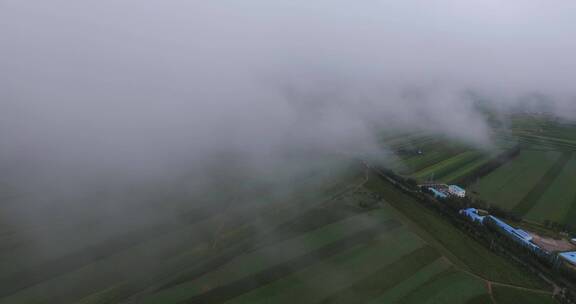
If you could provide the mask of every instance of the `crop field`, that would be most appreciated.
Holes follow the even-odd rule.
[[[550,222],[576,227],[576,190],[573,186],[576,181],[576,126],[569,123],[554,121],[536,117],[520,116],[513,119],[512,128],[505,140],[518,142],[523,146],[520,155],[483,177],[470,187],[475,196],[493,205],[498,206],[528,220],[541,223]]]
[[[392,146],[396,152],[398,159],[395,163],[390,166],[392,170],[402,175],[413,178],[421,182],[428,181],[432,181],[446,183],[458,183],[477,169],[486,164],[509,146],[505,143],[501,145],[493,151],[482,151],[476,148],[463,143],[459,143],[440,136],[434,136],[422,134],[418,135],[413,134],[407,137],[394,138]]]
[[[465,164],[459,165],[458,167],[454,168],[440,178],[440,181],[450,184],[459,184],[465,178],[473,172],[481,167],[485,165],[491,160],[491,156],[485,156],[474,160]]]
[[[553,167],[555,162],[564,161],[559,152],[548,152],[523,150],[517,158],[501,167],[483,178],[473,187],[473,191],[480,193],[480,197],[485,200],[506,209],[512,209],[533,189],[546,174],[548,170]]]
[[[576,179],[576,158],[573,156],[565,165],[555,178],[551,182],[549,186],[540,196],[534,207],[529,210],[526,214],[526,218],[536,221],[550,220],[555,222],[576,225],[576,187],[573,186]]]
[[[548,294],[545,294],[533,292],[529,292],[518,290],[518,289],[501,286],[493,287],[493,293],[496,303],[503,304],[513,304],[517,303],[534,304],[552,304],[557,302]]]
[[[571,173],[573,166],[572,155],[576,153],[576,125],[538,117],[520,115],[512,118],[512,123],[509,129],[501,130],[495,138],[496,149],[489,151],[482,151],[477,148],[439,136],[416,132],[406,136],[397,136],[388,142],[398,156],[397,162],[391,166],[392,170],[404,176],[413,178],[420,182],[430,181],[466,186],[474,196],[530,220],[541,222],[546,220],[576,226],[576,192],[569,184],[576,181]],[[494,161],[499,154],[516,145],[521,145],[521,154],[494,167],[493,171],[474,180],[470,180],[474,173]]]
[[[373,299],[367,303],[371,304],[384,303],[475,303],[474,301],[479,298],[488,298],[488,302],[479,302],[482,303],[490,303],[489,296],[486,292],[486,287],[481,280],[476,279],[471,276],[464,273],[455,271],[453,267],[447,267],[445,262],[439,261],[424,268],[416,274],[398,285],[393,289]],[[451,281],[457,278],[457,282]],[[434,290],[429,289],[434,287]]]
[[[236,257],[227,264],[189,280],[176,280],[142,296],[141,302],[148,303],[346,303],[483,303],[477,301],[489,298],[484,277],[540,290],[546,286],[538,279],[510,265],[501,258],[480,247],[473,247],[475,242],[431,214],[425,213],[425,226],[420,228],[394,208],[394,204],[386,204],[376,209],[312,230],[291,239],[261,247]],[[399,199],[400,204],[417,204],[397,192],[385,182],[374,181],[372,175],[365,185],[365,189],[383,194],[386,201]],[[362,199],[362,191],[340,201],[347,202]],[[440,235],[448,237],[449,241],[442,241]],[[471,268],[481,272],[477,275]],[[411,208],[422,208],[415,205]]]
[[[463,157],[459,156],[468,151],[465,147],[449,146],[445,146],[439,141],[435,141],[428,147],[422,146],[422,155],[418,155],[407,157],[402,160],[405,167],[400,173],[410,175],[414,175],[436,165],[452,158]]]
[[[390,220],[391,212],[386,208],[365,214],[370,218],[358,217],[326,227],[280,245],[262,249],[244,256],[238,257],[234,262],[195,280],[160,291],[146,299],[145,303],[178,303],[182,301],[190,301],[194,303],[216,303],[224,301],[228,303],[315,303],[319,302],[334,303],[364,302],[378,297],[395,296],[398,300],[410,297],[418,297],[418,288],[426,285],[428,281],[445,272],[449,271],[465,276],[462,272],[456,271],[453,266],[436,251],[408,229],[395,220]],[[478,294],[485,293],[482,282],[476,278],[461,284],[479,287],[461,292],[461,301],[451,303],[464,303]],[[329,239],[324,235],[340,236],[340,240],[346,240],[347,248],[339,248],[340,241]],[[448,290],[450,282],[446,281],[438,285]],[[202,290],[203,286],[216,286],[208,292]],[[376,225],[377,231],[366,228]],[[363,235],[364,240],[352,241]],[[334,233],[334,229],[346,233]],[[365,223],[358,228],[358,223]]]
[[[462,170],[465,168],[472,169],[470,166],[486,160],[485,156],[481,153],[474,151],[469,151],[460,153],[417,172],[413,173],[412,176],[418,179],[423,180],[429,177],[434,177],[434,180],[444,181],[448,179],[454,178],[461,175],[457,172]]]
[[[576,151],[576,125],[572,122],[560,121],[539,117],[524,116],[520,115],[512,119],[511,134],[516,140],[532,148],[537,149],[560,151]]]
[[[510,284],[545,294],[547,286],[535,277],[489,251],[437,216],[368,171],[357,170],[337,180],[327,183],[316,192],[304,193],[287,201],[233,205],[210,215],[190,216],[176,224],[165,224],[134,232],[122,237],[87,245],[83,242],[66,253],[55,253],[29,267],[16,263],[1,273],[0,303],[192,303],[466,303],[481,303],[482,299],[490,299],[487,282]],[[3,249],[4,265],[19,261]],[[514,290],[523,294],[524,289]]]
[[[576,213],[576,189],[572,186],[576,180],[576,161],[575,154],[571,152],[546,151],[525,149],[521,152],[520,156],[484,177],[477,183],[473,185],[472,190],[484,200],[490,203],[511,211],[518,215],[530,220],[539,222],[550,221],[567,224],[576,224],[574,217]]]

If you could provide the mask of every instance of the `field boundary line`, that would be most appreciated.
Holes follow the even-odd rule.
[[[523,215],[530,211],[539,201],[546,192],[546,191],[556,179],[562,171],[563,169],[572,158],[572,152],[563,152],[558,158],[548,169],[540,178],[538,181],[518,203],[512,208],[512,212],[517,213]]]

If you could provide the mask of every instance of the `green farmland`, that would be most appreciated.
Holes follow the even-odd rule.
[[[519,156],[476,181],[471,188],[475,196],[491,204],[509,211],[527,220],[541,223],[546,222],[552,222],[574,228],[576,224],[576,189],[573,185],[576,181],[576,125],[534,117],[520,116],[513,119],[511,130],[505,140],[519,142],[522,146],[522,150]]]
[[[456,183],[463,178],[492,159],[498,153],[504,150],[508,146],[504,145],[494,151],[483,151],[466,143],[456,142],[438,135],[422,134],[413,134],[399,138],[394,138],[385,143],[393,148],[398,157],[397,161],[390,165],[391,169],[402,175],[413,178],[420,181],[435,181],[447,183]]]
[[[122,240],[104,241],[91,246],[80,242],[71,252],[57,252],[32,266],[23,268],[20,263],[15,265],[17,248],[12,249],[13,254],[3,250],[3,265],[10,266],[0,279],[0,303],[163,303],[444,303],[493,303],[488,284],[519,286],[513,290],[521,295],[530,291],[547,296],[549,287],[537,278],[491,252],[438,216],[378,177],[362,169],[352,169],[338,179],[323,180],[323,186],[313,183],[318,188],[284,201],[233,205],[210,216],[189,219],[176,225],[162,226],[138,232]]]
[[[548,294],[544,294],[536,292],[522,292],[517,289],[503,286],[498,286],[493,288],[493,295],[496,303],[503,304],[513,304],[517,303],[532,304],[551,304],[556,303]]]
[[[236,257],[226,265],[191,280],[178,280],[141,297],[142,303],[345,303],[475,303],[480,299],[490,299],[486,286],[487,282],[514,284],[546,294],[543,282],[488,251],[460,232],[384,182],[371,174],[360,192],[379,193],[390,203],[371,211],[336,222],[279,243],[275,243]],[[403,215],[418,212],[418,218]],[[454,285],[458,287],[458,292],[452,292]],[[358,193],[351,199],[361,199]]]
[[[576,156],[571,152],[543,151],[526,149],[521,152],[520,156],[484,177],[474,184],[472,189],[481,199],[515,213],[529,220],[542,222],[547,220],[567,224],[576,224],[574,217],[576,213],[576,189],[572,186],[576,180]]]
[[[486,159],[484,154],[474,151],[467,151],[456,155],[447,159],[425,168],[412,174],[416,179],[424,180],[428,177],[432,177],[436,180],[444,181],[454,179],[465,173],[459,173],[462,169],[471,170],[477,165]]]
[[[576,181],[576,158],[573,156],[570,160],[552,181],[547,189],[543,192],[535,205],[525,216],[529,219],[538,221],[545,220],[549,220],[561,223],[566,223],[576,225],[576,187],[574,187],[574,181]]]
[[[540,223],[552,222],[569,227],[576,228],[576,187],[572,186],[576,183],[576,125],[545,118],[522,115],[512,116],[510,126],[495,133],[494,145],[487,151],[439,136],[432,136],[425,133],[413,133],[408,136],[394,137],[393,144],[399,160],[391,166],[392,170],[406,177],[412,178],[420,182],[435,182],[461,185],[467,188],[472,199],[479,199],[490,205],[499,207],[529,221]],[[519,147],[519,153],[495,165],[491,166],[500,154],[514,147]],[[492,167],[489,171],[482,171],[485,166]],[[478,171],[483,172],[481,176],[476,175]]]
[[[507,209],[513,209],[539,181],[560,157],[560,153],[554,152],[531,151],[525,150],[516,158],[485,177],[478,183],[473,186],[472,190],[479,193],[482,198],[489,202]]]

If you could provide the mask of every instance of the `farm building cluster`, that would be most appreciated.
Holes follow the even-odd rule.
[[[438,184],[426,184],[421,186],[432,192],[433,195],[437,198],[447,198],[451,196],[454,197],[464,198],[466,195],[466,190],[456,185]]]
[[[533,234],[521,229],[513,227],[497,217],[490,215],[485,211],[474,208],[460,209],[460,214],[472,222],[482,225],[498,233],[541,258],[550,261],[556,267],[562,267],[576,272],[576,251],[574,251],[573,241],[569,242],[566,246],[563,241],[552,241],[544,239],[535,234]]]

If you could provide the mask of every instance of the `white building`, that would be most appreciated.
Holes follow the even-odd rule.
[[[449,185],[448,190],[448,192],[452,195],[463,198],[464,197],[466,196],[466,191],[460,187],[456,185]]]

